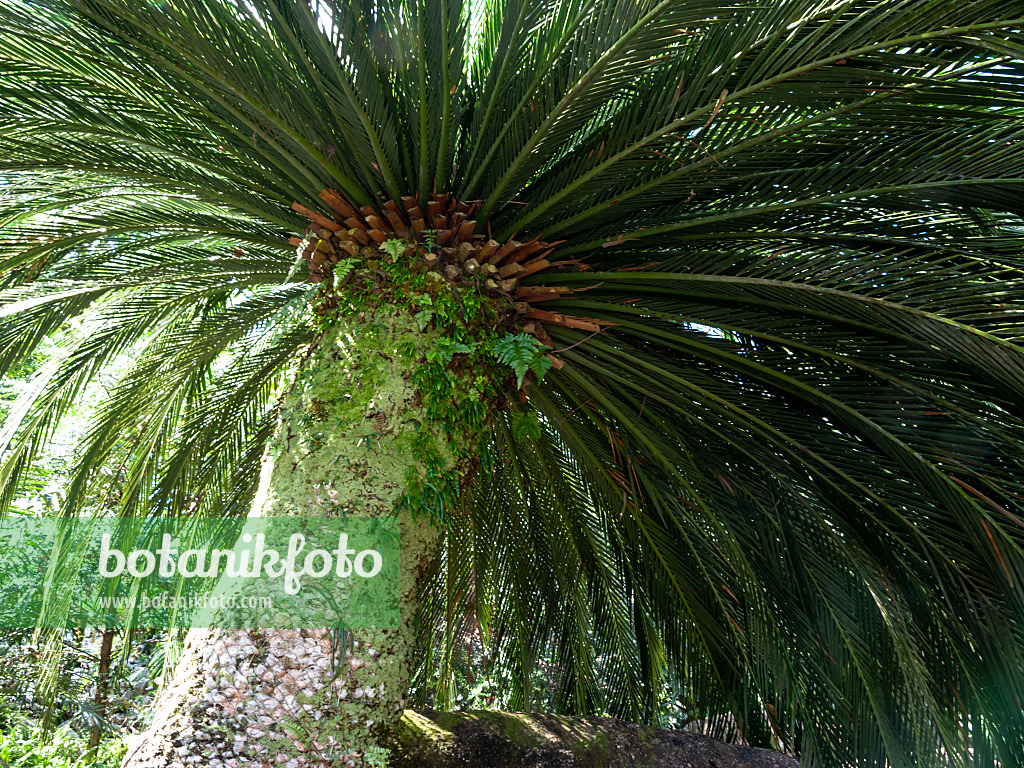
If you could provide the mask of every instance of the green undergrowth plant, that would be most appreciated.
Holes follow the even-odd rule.
[[[96,768],[118,768],[127,750],[127,736],[116,736],[102,740],[93,758],[88,758],[88,736],[67,726],[59,727],[44,737],[41,728],[24,719],[17,719],[0,732],[0,758],[10,768],[73,768],[87,764]]]
[[[387,768],[390,752],[387,748],[370,746],[363,752],[363,760],[364,768]]]

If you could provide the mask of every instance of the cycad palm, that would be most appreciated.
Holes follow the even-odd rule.
[[[500,0],[467,8],[454,0],[383,2],[260,0],[92,0],[40,3],[0,0],[0,166],[4,179],[0,370],[9,371],[73,317],[80,327],[3,430],[5,504],[67,409],[113,357],[130,350],[134,363],[104,404],[68,485],[68,512],[80,510],[102,463],[127,460],[119,507],[124,515],[195,510],[244,515],[255,495],[261,459],[275,426],[283,372],[308,348],[325,313],[347,328],[430,308],[386,309],[395,296],[373,294],[352,241],[437,238],[437,294],[474,296],[497,309],[463,325],[425,314],[426,332],[466,339],[525,331],[554,347],[555,368],[517,393],[515,375],[485,377],[487,472],[457,456],[459,499],[445,510],[446,536],[425,590],[422,648],[479,630],[517,674],[511,706],[529,707],[529,674],[539,649],[552,649],[560,708],[651,719],[666,678],[679,682],[688,714],[722,731],[733,724],[749,743],[796,751],[808,765],[1012,765],[1024,755],[1024,640],[1022,636],[1024,379],[1022,240],[1024,236],[1024,5],[1017,1],[871,0],[715,3],[701,0]],[[451,244],[536,243],[492,262],[529,265],[519,284],[487,285]],[[309,277],[342,288],[330,266],[354,252],[353,302],[311,291]],[[387,274],[422,278],[423,252],[409,248]],[[292,241],[313,231],[304,262]],[[440,659],[442,693],[452,663]]]

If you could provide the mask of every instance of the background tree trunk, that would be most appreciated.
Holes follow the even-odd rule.
[[[107,690],[108,692],[112,652],[115,630],[108,628],[103,631],[102,635],[95,695],[94,700],[96,717],[105,718],[106,714]],[[90,755],[94,755],[101,739],[102,731],[102,724],[97,721],[91,725],[89,734],[88,747]]]
[[[157,698],[154,724],[133,744],[123,764],[127,768],[205,765],[215,768],[377,765],[385,738],[392,732],[405,706],[413,660],[418,581],[435,553],[438,531],[429,516],[408,508],[398,516],[401,527],[401,621],[396,629],[354,630],[338,676],[332,680],[332,636],[328,629],[260,630],[191,630],[172,680]],[[366,322],[342,321],[323,336],[302,365],[290,394],[283,400],[278,429],[265,461],[252,514],[264,516],[309,514],[369,518],[390,516],[422,464],[413,445],[422,445],[425,421],[420,397],[411,379],[423,338],[408,318],[384,312]]]

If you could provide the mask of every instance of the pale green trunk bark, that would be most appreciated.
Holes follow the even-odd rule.
[[[414,518],[407,512],[401,516],[401,627],[389,630],[356,630],[354,646],[337,679],[331,682],[331,634],[325,629],[260,631],[192,630],[172,681],[158,697],[153,726],[137,739],[125,760],[125,768],[201,765],[225,768],[241,766],[375,766],[382,739],[403,714],[413,662],[417,583],[436,550],[437,528],[425,513]],[[412,446],[416,430],[429,429],[412,377],[425,336],[414,329],[410,318],[386,309],[363,321],[345,320],[327,332],[304,362],[291,393],[285,398],[277,432],[265,461],[254,512],[260,515],[343,514],[369,518],[390,515],[407,487],[408,471],[418,471],[419,461]],[[443,438],[433,440],[443,458],[448,455]]]

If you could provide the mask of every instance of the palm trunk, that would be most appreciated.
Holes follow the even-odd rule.
[[[154,724],[140,736],[123,763],[125,768],[201,765],[228,768],[239,766],[383,766],[381,747],[404,710],[412,668],[418,582],[434,554],[438,530],[427,514],[401,513],[401,620],[398,629],[356,630],[341,673],[331,681],[331,634],[329,630],[191,630],[173,679],[157,698]],[[384,311],[365,324],[345,320],[325,333],[303,364],[292,391],[284,400],[276,435],[266,456],[253,512],[258,515],[337,514],[376,517],[392,514],[422,462],[414,446],[423,446],[424,407],[412,379],[425,336],[412,328],[411,319]],[[433,445],[450,471],[452,463],[444,440],[434,434]]]

